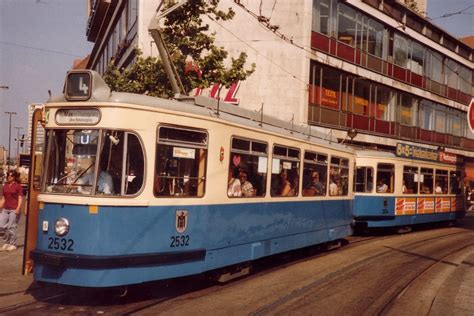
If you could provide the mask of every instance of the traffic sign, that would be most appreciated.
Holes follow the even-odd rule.
[[[467,114],[468,116],[468,122],[471,132],[473,132],[474,134],[474,98],[472,98],[469,106]]]

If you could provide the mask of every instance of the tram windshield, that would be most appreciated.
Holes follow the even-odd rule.
[[[107,130],[65,129],[47,130],[45,170],[43,192],[52,193],[61,193],[81,195],[97,195],[104,196],[133,195],[140,191],[143,183],[144,165],[144,158],[141,143],[136,135],[123,131]]]

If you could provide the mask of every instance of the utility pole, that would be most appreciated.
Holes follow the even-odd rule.
[[[19,151],[20,135],[20,130],[24,128],[20,127],[15,127],[13,128],[17,129],[17,138],[15,139],[17,143],[16,158],[17,161],[19,161]],[[16,164],[19,165],[19,163]]]
[[[14,112],[5,111],[5,113],[9,115],[9,130],[8,147],[7,163],[8,167],[10,164],[11,151],[10,153],[11,146],[11,120],[12,115],[16,115],[18,113]]]

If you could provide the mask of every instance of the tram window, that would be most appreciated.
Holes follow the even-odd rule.
[[[441,170],[437,169],[435,172],[435,193],[438,194],[447,194],[448,192],[448,171],[446,170]]]
[[[228,197],[265,197],[267,173],[268,156],[267,151],[267,144],[257,141],[233,137],[231,144],[231,157],[229,165],[228,188]]]
[[[373,168],[371,167],[357,167],[355,171],[355,179],[354,183],[355,188],[355,192],[372,192],[373,186]]]
[[[450,177],[449,182],[450,180],[449,190],[450,194],[461,194],[462,192],[462,187],[461,185],[462,183],[460,175],[462,173],[458,171],[450,171]]]
[[[102,133],[98,175],[96,186],[96,194],[101,195],[132,195],[137,193],[142,187],[144,170],[144,157],[141,144],[137,136],[127,132],[112,130],[104,130]]]
[[[277,197],[280,196],[297,196],[299,187],[299,159],[300,151],[297,149],[275,145],[273,149],[272,165],[271,188],[271,196]]]
[[[43,191],[51,193],[85,194],[89,195],[92,194],[94,174],[98,146],[99,130],[91,130],[73,129],[67,130],[60,129],[56,130],[48,130],[46,138],[45,171],[45,179]],[[86,183],[85,179],[93,179]]]
[[[377,165],[377,185],[376,189],[377,193],[392,193],[394,189],[395,177],[395,172],[394,165],[392,164],[383,164],[381,163]]]
[[[306,151],[304,154],[303,171],[303,187],[302,196],[325,196],[327,191],[327,178],[328,162],[327,155],[323,154]]]
[[[205,176],[207,156],[207,133],[203,131],[177,127],[160,126],[158,130],[158,137],[156,154],[155,179],[154,192],[157,197],[167,197],[171,196],[180,197],[200,197],[204,195],[205,189]]]
[[[330,180],[329,189],[329,195],[334,196],[343,196],[348,195],[349,178],[349,160],[347,159],[336,157],[331,157],[329,182]]]
[[[418,192],[418,182],[419,180],[418,167],[408,166],[404,166],[403,176],[402,193],[405,194],[417,194]]]
[[[143,185],[144,175],[144,169],[145,163],[143,150],[140,142],[137,136],[132,134],[127,133],[127,145],[125,171],[125,177],[123,182],[124,191],[126,195],[132,195],[138,193],[141,189]]]
[[[96,193],[100,195],[107,195],[120,194],[121,192],[122,164],[124,140],[124,132],[118,131],[104,130],[102,133],[102,144],[100,152],[99,167],[96,188]]]
[[[421,168],[420,173],[420,193],[423,194],[432,194],[433,192],[433,186],[434,182],[433,169],[427,168]]]

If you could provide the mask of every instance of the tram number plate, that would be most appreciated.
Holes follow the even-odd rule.
[[[74,241],[71,239],[67,239],[55,237],[56,238],[50,237],[48,239],[48,249],[60,250],[73,251],[73,249]]]
[[[179,235],[177,236],[171,236],[171,242],[170,247],[180,247],[189,246],[189,239],[190,241],[189,235]]]

